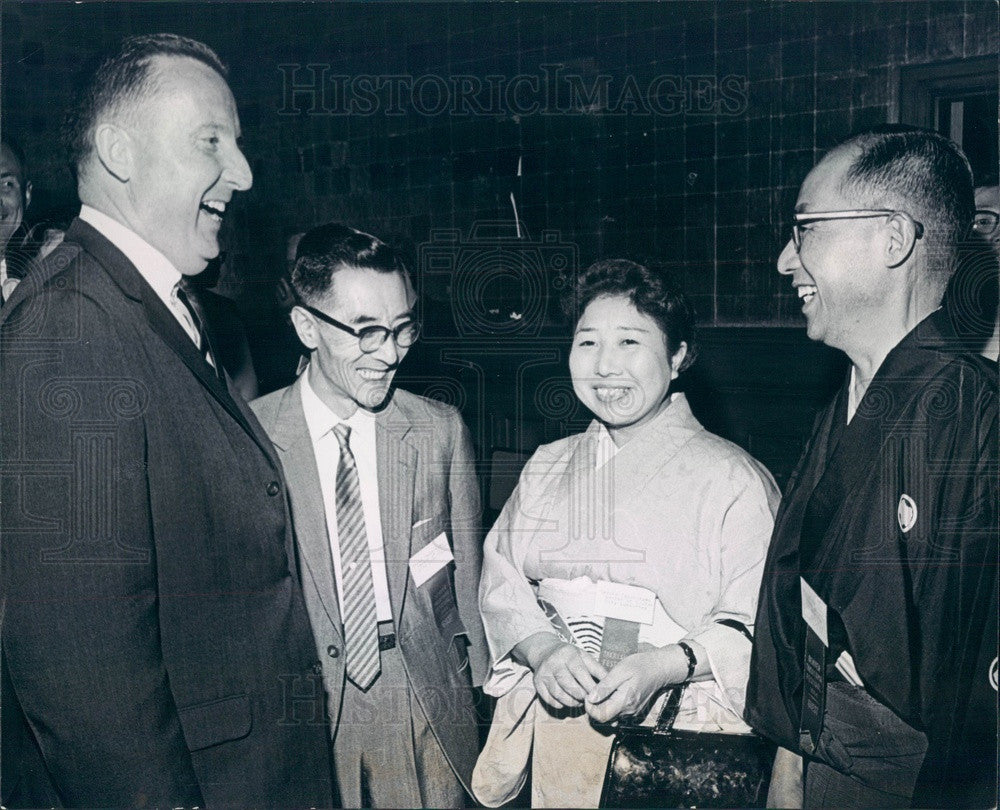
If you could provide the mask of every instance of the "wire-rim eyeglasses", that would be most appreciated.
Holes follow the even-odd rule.
[[[996,230],[997,226],[1000,221],[1000,214],[992,210],[978,209],[975,213],[972,225],[972,230],[977,233],[984,236],[992,234]]]
[[[839,220],[866,219],[902,215],[911,221],[914,225],[916,239],[922,238],[924,231],[924,226],[907,213],[903,211],[884,209],[855,209],[847,210],[797,213],[793,215],[792,241],[796,251],[800,251],[802,240],[801,228],[817,222]]]

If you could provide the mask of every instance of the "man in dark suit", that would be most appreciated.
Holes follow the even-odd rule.
[[[300,340],[311,352],[310,363],[294,384],[251,404],[275,444],[288,478],[296,536],[304,569],[304,587],[329,697],[334,767],[345,807],[463,807],[479,747],[471,686],[482,682],[488,657],[476,600],[481,560],[480,500],[468,430],[454,408],[390,387],[395,371],[420,332],[413,315],[414,295],[406,269],[395,252],[375,237],[332,223],[310,231],[300,241],[291,280],[298,302],[290,314]]]
[[[199,273],[218,252],[219,225],[234,192],[250,188],[251,172],[237,145],[240,123],[219,57],[201,43],[165,34],[128,39],[100,65],[83,89],[69,120],[69,145],[77,169],[82,209],[63,242],[15,291],[0,318],[0,428],[2,432],[3,740],[3,805],[281,807],[330,806],[332,796],[314,646],[297,574],[280,464],[259,424],[213,365],[194,315],[179,293],[181,277]]]

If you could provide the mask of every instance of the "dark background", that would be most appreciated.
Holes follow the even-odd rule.
[[[840,354],[807,341],[791,286],[774,269],[800,182],[824,151],[856,130],[901,119],[901,86],[910,67],[998,56],[998,14],[995,2],[749,3],[370,3],[366,4],[220,3],[8,3],[2,5],[2,126],[24,144],[36,187],[34,218],[68,219],[78,203],[57,142],[58,123],[75,73],[98,48],[127,34],[170,31],[204,40],[228,62],[255,184],[231,210],[226,263],[218,289],[236,300],[247,319],[264,390],[286,383],[294,371],[294,343],[278,332],[273,284],[283,270],[288,235],[336,219],[395,242],[408,251],[421,294],[428,335],[406,362],[407,384],[462,408],[484,461],[498,447],[522,452],[584,426],[587,416],[575,408],[565,371],[568,325],[559,321],[552,300],[566,273],[599,257],[622,256],[668,265],[694,299],[702,328],[702,356],[684,382],[705,425],[748,448],[785,480],[816,412],[844,368]],[[433,90],[456,76],[512,78],[534,76],[542,103],[549,84],[550,106],[521,114],[507,103],[462,109],[459,102],[439,112]],[[407,94],[398,115],[383,92],[369,110],[350,113],[333,89],[289,92],[290,79],[303,86],[324,69],[327,76],[425,76],[424,108]],[[996,182],[996,91],[966,107],[979,183]],[[556,67],[584,84],[607,81],[608,99],[584,105],[551,77]],[[640,103],[613,109],[630,82],[639,90]],[[654,111],[647,93],[652,79],[677,77],[663,85]],[[510,197],[513,192],[523,230],[517,240]]]

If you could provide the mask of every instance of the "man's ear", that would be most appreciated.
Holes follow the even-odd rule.
[[[104,169],[121,182],[128,182],[132,174],[133,160],[137,146],[132,135],[122,127],[114,123],[108,122],[102,122],[95,127],[94,136],[95,150],[98,158]]]
[[[309,350],[317,348],[319,341],[317,326],[314,317],[298,306],[292,308],[290,315],[292,323],[302,344]]]
[[[407,270],[403,274],[406,287],[408,303],[409,308],[412,309],[416,306],[418,296],[409,273]]]
[[[887,241],[885,245],[885,256],[887,266],[893,268],[900,266],[909,258],[915,247],[917,239],[917,227],[914,221],[908,216],[897,214],[889,217],[887,224]]]
[[[27,209],[30,204],[31,200],[32,192],[32,181],[27,181],[24,186],[23,197],[24,195],[24,208]]]

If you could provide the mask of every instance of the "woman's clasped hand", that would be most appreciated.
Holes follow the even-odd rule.
[[[609,670],[587,651],[568,642],[553,634],[539,633],[519,645],[518,651],[533,672],[535,690],[541,700],[554,709],[574,709],[582,706],[595,723],[611,723],[622,717],[638,715],[646,711],[656,696],[667,687],[683,682],[687,676],[687,658],[677,645],[652,648],[627,656]]]
[[[589,653],[555,636],[544,634],[553,641],[544,643],[537,655],[526,658],[534,673],[534,685],[539,698],[555,709],[580,707],[607,674],[607,670]]]
[[[675,644],[629,655],[612,668],[598,683],[584,701],[584,705],[590,718],[597,723],[608,723],[624,716],[639,715],[646,711],[654,698],[665,688],[685,680],[687,669],[686,657]]]

